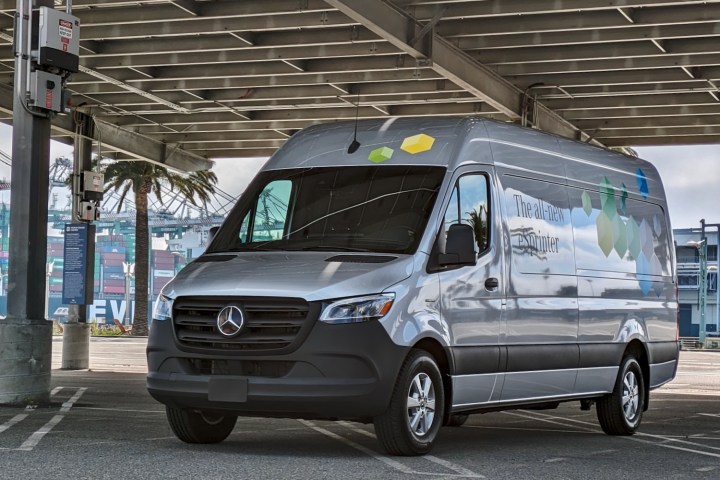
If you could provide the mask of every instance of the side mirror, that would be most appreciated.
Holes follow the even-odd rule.
[[[445,253],[438,254],[438,263],[443,266],[458,265],[475,265],[477,257],[475,249],[474,229],[469,225],[465,224],[454,224],[449,227],[447,234]]]
[[[217,233],[220,227],[218,226],[214,226],[209,229],[208,234],[207,244],[209,244],[213,239]]]

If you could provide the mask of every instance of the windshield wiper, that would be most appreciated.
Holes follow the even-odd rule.
[[[312,246],[293,248],[287,250],[302,251],[335,251],[358,252],[372,252],[368,249],[349,247],[342,246],[324,245],[316,245]]]
[[[249,245],[245,246],[241,246],[225,249],[221,251],[215,251],[211,253],[236,252],[240,252],[263,251],[285,251],[288,249],[276,247],[261,246],[263,245],[257,246],[252,246]]]

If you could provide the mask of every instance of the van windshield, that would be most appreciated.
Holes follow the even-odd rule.
[[[410,166],[345,166],[279,170],[261,172],[250,185],[226,220],[209,247],[207,252],[286,250],[350,251],[406,254],[415,252],[434,204],[446,170],[444,167]]]

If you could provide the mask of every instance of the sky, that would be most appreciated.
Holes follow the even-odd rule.
[[[720,143],[713,145],[664,146],[658,147],[636,147],[639,156],[655,165],[659,172],[664,184],[669,206],[672,228],[686,228],[699,227],[702,217],[709,223],[720,223]],[[218,188],[234,196],[239,195],[266,160],[265,158],[244,158],[240,159],[216,159],[213,169],[218,177]],[[11,154],[11,127],[0,124],[0,150],[9,155]],[[72,147],[53,141],[51,141],[51,160],[59,156],[72,159]],[[10,179],[10,167],[0,163],[0,178]],[[0,196],[0,201],[8,201],[10,192],[2,192]]]

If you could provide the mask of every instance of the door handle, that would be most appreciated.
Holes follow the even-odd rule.
[[[488,290],[494,290],[498,288],[499,286],[499,281],[496,277],[491,277],[485,280],[485,288]]]

